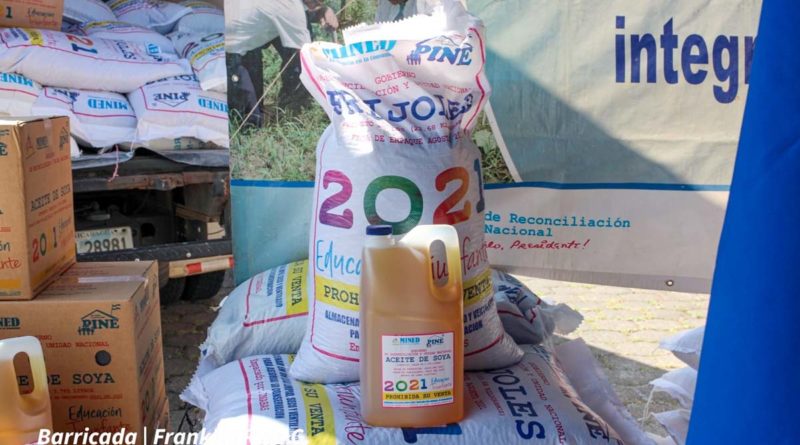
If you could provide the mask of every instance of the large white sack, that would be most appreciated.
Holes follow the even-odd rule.
[[[660,347],[673,353],[679,359],[694,369],[699,369],[699,365],[702,346],[704,336],[705,326],[700,327],[676,334],[660,341]]]
[[[177,55],[174,45],[170,39],[150,29],[136,25],[119,21],[100,21],[87,23],[82,26],[82,29],[86,35],[96,38],[112,40],[121,40],[145,44],[150,51],[154,54],[153,45],[162,53]]]
[[[63,16],[66,23],[81,24],[99,21],[113,21],[117,19],[116,15],[112,11],[105,3],[99,0],[64,0],[64,7]]]
[[[108,5],[116,16],[118,20],[148,28],[163,34],[171,32],[178,21],[184,16],[190,13],[191,9],[169,1],[155,0],[110,0]]]
[[[120,92],[124,93],[132,91],[148,82],[166,77],[192,73],[191,68],[187,61],[162,53],[155,54],[143,44],[118,40],[106,40],[68,34],[56,31],[10,28],[0,30],[0,71],[20,73],[40,83],[56,87]]]
[[[690,367],[686,367],[673,370],[650,382],[653,387],[653,392],[662,392],[666,393],[679,402],[683,408],[691,410],[693,402],[698,372]]]
[[[32,107],[31,113],[36,116],[69,116],[71,133],[76,140],[83,145],[99,148],[109,147],[118,144],[130,144],[134,138],[136,126],[136,117],[133,109],[124,95],[118,93],[45,87]]]
[[[261,272],[238,286],[223,300],[218,315],[209,328],[206,340],[200,347],[202,353],[197,375],[202,375],[227,363],[252,355],[297,353],[305,333],[308,313],[308,260],[301,260]],[[498,273],[498,279],[493,280],[495,300],[498,304],[498,312],[504,327],[516,342],[538,344],[550,338],[556,326],[563,324],[562,317],[570,319],[581,316],[566,306],[558,310],[547,310],[555,307],[543,301],[518,281],[505,281],[506,274]],[[506,294],[520,295],[524,294],[537,301],[535,310],[531,311],[526,307],[524,298],[514,298],[521,306],[507,299]]]
[[[314,276],[308,285],[313,299],[307,333],[290,374],[301,380],[330,383],[358,379],[358,338],[352,338],[352,327],[337,320],[358,320],[358,306],[329,297],[335,294],[358,293],[361,251],[365,237],[365,227],[370,224],[391,224],[396,235],[402,235],[418,224],[451,224],[459,234],[464,282],[465,367],[472,370],[509,366],[521,357],[521,351],[503,329],[492,296],[492,285],[484,239],[481,155],[469,136],[490,89],[486,80],[483,27],[479,19],[468,14],[459,2],[451,1],[432,16],[419,16],[402,22],[355,28],[347,33],[347,46],[317,41],[301,49],[302,81],[330,117],[331,123],[318,142],[316,178],[309,251]]]
[[[205,410],[203,437],[205,445],[226,445],[304,443],[383,445],[408,443],[431,444],[527,444],[554,445],[623,444],[614,430],[582,402],[560,368],[555,357],[543,347],[524,345],[524,356],[518,365],[497,371],[465,373],[465,418],[460,422],[432,428],[379,428],[364,424],[360,414],[360,388],[358,383],[326,385],[305,383],[289,378],[287,371],[292,359],[285,355],[269,355],[250,357],[229,364],[193,381],[180,398]]]
[[[227,78],[225,48],[225,37],[223,33],[215,33],[202,35],[178,32],[172,34],[171,38],[180,57],[188,59],[199,81],[202,89],[225,93],[227,89]]]
[[[504,272],[492,269],[492,277],[494,292],[494,297],[501,320],[506,331],[517,343],[526,344],[539,344],[555,332],[565,336],[577,329],[584,318],[579,313],[563,303],[552,305],[544,301],[513,276]]]
[[[209,91],[203,91],[195,74],[167,78],[145,84],[127,96],[135,111],[138,121],[136,136],[136,143],[149,148],[148,141],[189,137],[227,148],[229,144],[228,135],[228,113],[227,98],[225,94]]]
[[[190,13],[182,17],[178,22],[175,28],[176,31],[181,32],[196,33],[205,35],[215,33],[225,33],[225,20],[223,10],[207,2],[200,0],[184,0],[179,4],[191,9]]]
[[[0,72],[0,116],[27,116],[31,115],[31,108],[38,97],[42,88],[40,84],[20,74]]]
[[[562,370],[564,371],[572,386],[585,404],[606,421],[626,443],[641,445],[654,445],[663,441],[657,441],[647,435],[636,420],[625,407],[614,390],[610,382],[583,339],[579,338],[562,343],[555,347],[555,352]]]
[[[204,343],[200,345],[201,355],[201,364],[199,369],[213,369],[238,359],[254,355],[271,354],[294,354],[298,350],[305,331],[308,312],[307,279],[308,260],[302,260],[273,268],[258,274],[236,287],[222,302],[218,315],[209,328],[207,337]]]
[[[688,434],[689,424],[691,415],[691,411],[686,409],[679,409],[658,413],[654,413],[653,415],[656,419],[664,428],[677,445],[685,445]],[[752,443],[758,443],[757,441]]]

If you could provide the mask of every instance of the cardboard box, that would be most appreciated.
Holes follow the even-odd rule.
[[[61,30],[64,5],[64,0],[0,0],[0,27],[19,27]]]
[[[52,403],[54,431],[67,432],[81,432],[87,427],[92,431],[137,431],[140,444],[143,439],[141,432],[145,426],[152,432],[153,428],[168,428],[168,403],[165,388],[158,288],[158,268],[156,262],[77,263],[35,300],[29,301],[0,302],[0,338],[34,335],[42,341]],[[24,375],[19,383],[23,388],[31,384]]]
[[[0,118],[0,214],[0,300],[17,300],[32,299],[64,271],[75,262],[75,236],[73,206],[69,121],[67,117],[49,118]]]

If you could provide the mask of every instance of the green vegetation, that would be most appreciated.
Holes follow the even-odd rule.
[[[240,119],[232,118],[231,123],[232,146],[231,167],[233,177],[238,178],[302,181],[313,180],[315,169],[315,152],[318,139],[330,121],[320,107],[310,99],[309,106],[294,114],[285,113],[277,108],[278,92],[281,86],[279,77],[281,59],[272,47],[265,51],[264,64],[264,79],[266,87],[275,82],[265,96],[265,110],[268,116],[268,121],[263,128],[246,127],[234,136],[234,131],[238,128]],[[473,138],[483,154],[483,169],[486,183],[512,181],[487,119],[482,112],[473,133]],[[341,29],[363,22],[370,22],[375,12],[375,0],[351,0],[339,16]],[[336,11],[340,10],[345,0],[326,0],[327,4]],[[318,25],[314,25],[317,38],[326,37]]]

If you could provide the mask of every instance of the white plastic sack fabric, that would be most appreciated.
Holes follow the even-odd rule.
[[[38,97],[42,88],[40,84],[20,74],[0,72],[0,116],[31,116],[31,108]]]
[[[556,445],[623,444],[614,430],[582,402],[559,367],[554,357],[544,347],[525,345],[524,356],[518,365],[497,371],[465,373],[465,417],[461,422],[433,428],[379,428],[366,425],[360,417],[360,388],[358,384],[342,384],[326,385],[305,383],[290,379],[287,374],[292,358],[285,355],[270,355],[250,357],[229,364],[195,380],[182,395],[182,399],[205,410],[203,437],[204,445],[282,444],[286,443],[369,444],[525,444]]]
[[[676,334],[661,341],[660,346],[661,348],[672,352],[677,358],[696,370],[699,369],[699,365],[705,328],[705,325],[694,329]]]
[[[100,0],[64,0],[64,6],[63,17],[67,23],[80,24],[99,21],[114,21],[118,19],[112,11],[110,7]]]
[[[138,121],[136,136],[136,143],[149,148],[148,141],[163,139],[173,140],[177,138],[190,137],[206,142],[211,142],[221,147],[228,148],[228,113],[227,98],[225,94],[202,90],[196,76],[192,74],[167,78],[145,84],[127,96],[135,111]]]
[[[79,158],[81,154],[81,151],[74,137],[70,137],[70,141],[71,157],[72,160]]]
[[[504,272],[492,269],[492,277],[494,292],[494,297],[501,320],[506,331],[518,344],[539,344],[555,332],[562,335],[570,334],[579,327],[583,319],[579,313],[563,303],[552,305],[544,301],[513,276]]]
[[[201,358],[197,374],[201,376],[211,370],[233,361],[252,355],[297,353],[305,333],[308,315],[308,291],[307,287],[308,261],[302,260],[267,270],[252,277],[235,288],[223,301],[217,317],[209,328],[207,338],[200,347]],[[516,342],[538,344],[547,339],[553,333],[553,327],[560,323],[560,317],[581,316],[568,307],[562,312],[533,312],[538,315],[530,321],[516,316],[523,311],[502,295],[509,293],[533,295],[531,291],[517,281],[509,282],[502,278],[506,274],[501,274],[499,279],[494,281],[494,294],[499,306],[502,298],[508,311],[498,311],[504,327]],[[538,308],[552,307],[542,300]]]
[[[356,28],[347,34],[347,46],[319,41],[301,48],[302,82],[322,106],[332,121],[318,142],[316,178],[309,251],[314,273],[309,284],[312,301],[308,330],[290,374],[300,380],[327,383],[353,381],[358,377],[358,339],[352,336],[359,314],[357,302],[339,300],[333,296],[358,294],[361,252],[368,224],[392,224],[395,234],[400,236],[419,224],[448,224],[454,226],[459,235],[464,283],[465,367],[471,371],[509,366],[521,358],[522,352],[504,331],[494,303],[488,260],[483,233],[484,203],[480,152],[468,135],[488,97],[489,88],[484,72],[485,55],[482,23],[455,0],[432,16],[418,16],[402,22]]]
[[[34,116],[67,116],[70,120],[70,129],[73,136],[83,145],[99,148],[109,147],[118,144],[129,144],[134,138],[136,126],[136,117],[132,107],[124,96],[117,93],[68,89],[45,87],[33,105],[31,111]]]
[[[201,89],[225,93],[227,89],[227,78],[225,48],[225,37],[223,33],[216,33],[204,35],[181,33],[172,33],[171,38],[180,57],[188,59],[200,83]]]
[[[675,410],[658,413],[654,413],[653,415],[656,419],[664,428],[677,445],[685,445],[687,436],[691,414],[690,410],[682,409]]]
[[[615,430],[625,443],[640,445],[656,445],[655,441],[644,432],[619,399],[611,384],[585,342],[581,338],[565,342],[555,347],[555,352],[560,364],[571,384],[583,402],[591,409],[601,417]]]
[[[225,33],[225,19],[223,10],[207,2],[200,0],[185,0],[179,3],[184,7],[191,8],[191,12],[180,19],[175,27],[175,31],[180,32],[195,33],[205,35],[215,33]]]
[[[685,445],[690,420],[697,378],[697,370],[690,367],[686,367],[667,372],[662,376],[650,382],[653,387],[653,392],[662,392],[666,393],[679,402],[682,408],[675,410],[658,413],[653,413],[653,417],[661,424],[678,445]]]
[[[190,13],[191,9],[169,1],[155,0],[110,0],[108,5],[116,16],[118,20],[151,29],[162,34],[166,34],[172,31],[178,21],[184,16]]]
[[[305,331],[308,312],[307,281],[308,269],[308,260],[302,260],[273,268],[258,274],[236,287],[224,300],[216,318],[209,328],[206,340],[200,347],[201,353],[201,361],[197,372],[203,375],[205,370],[210,370],[244,357],[265,354],[295,354],[299,348]]]
[[[223,148],[208,142],[204,142],[192,137],[179,137],[177,138],[168,138],[149,140],[146,143],[146,148],[153,150],[178,150],[201,149],[208,149]],[[143,146],[142,144],[138,144],[138,146]]]
[[[96,38],[112,40],[120,40],[144,44],[153,53],[157,52],[152,48],[156,48],[162,53],[177,55],[174,45],[170,39],[150,29],[135,25],[119,21],[101,21],[87,23],[82,26],[82,29],[86,35]]]
[[[111,91],[126,93],[132,91],[148,82],[166,77],[192,73],[187,61],[166,54],[152,54],[146,46],[138,43],[90,38],[56,31],[9,28],[0,30],[0,71],[20,73],[42,84],[64,88]]]
[[[249,51],[263,46],[279,37],[282,47],[299,49],[302,45],[311,42],[303,3],[296,0],[274,0],[259,2],[248,0],[226,0],[225,5],[225,16],[226,52],[243,55]]]
[[[682,407],[691,410],[694,396],[698,372],[690,367],[671,370],[658,378],[650,382],[655,392],[665,392],[680,403]]]

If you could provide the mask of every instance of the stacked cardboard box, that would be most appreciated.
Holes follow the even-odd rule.
[[[30,300],[75,262],[74,224],[69,130],[69,120],[65,117],[46,119],[0,119],[0,209],[0,300]]]
[[[68,119],[64,118],[0,120],[0,221],[0,301],[0,320],[0,339],[23,336],[35,336],[43,343],[55,432],[109,431],[141,432],[145,428],[167,428],[168,410],[165,388],[158,289],[158,268],[155,262],[75,263],[75,251]],[[23,392],[31,385],[29,370],[25,370],[25,361],[18,357],[18,384]]]
[[[0,338],[30,335],[39,338],[43,346],[53,413],[54,431],[81,432],[87,427],[92,431],[141,431],[145,426],[151,429],[168,427],[168,409],[165,388],[158,288],[158,269],[155,262],[119,262],[115,263],[77,263],[33,301],[3,302],[0,306],[0,319],[7,320],[8,328],[0,328]],[[23,387],[31,384],[24,374],[18,383]]]

